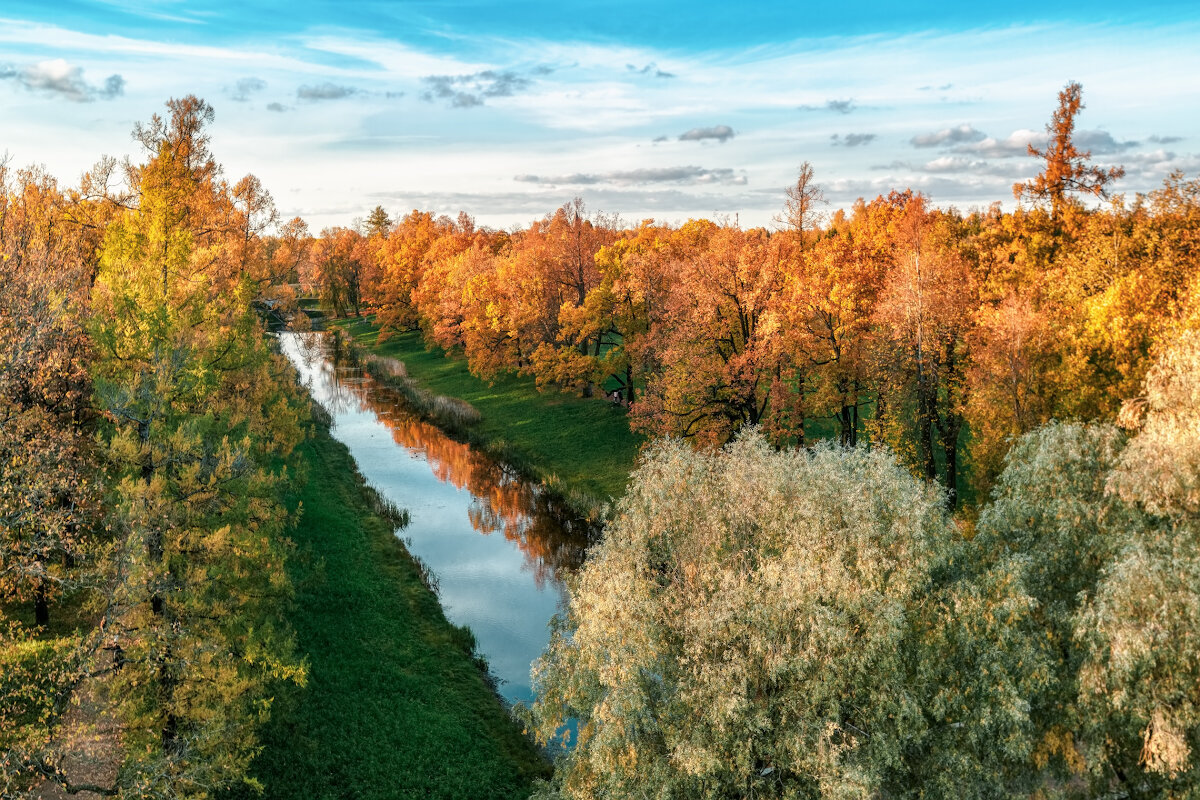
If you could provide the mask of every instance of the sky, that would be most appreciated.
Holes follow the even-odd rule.
[[[0,0],[0,151],[13,165],[42,164],[67,185],[104,155],[142,159],[130,132],[173,98],[195,93],[215,107],[211,148],[231,181],[253,172],[271,192],[284,220],[299,215],[314,229],[353,224],[379,204],[397,218],[415,208],[453,215],[463,210],[493,228],[525,226],[579,195],[592,211],[617,215],[629,225],[647,217],[674,224],[696,216],[731,220],[744,226],[772,224],[803,161],[810,162],[833,210],[904,187],[920,190],[936,205],[972,209],[999,201],[1013,208],[1012,184],[1041,170],[1026,145],[1041,144],[1060,89],[1071,80],[1081,82],[1086,109],[1078,117],[1076,142],[1100,165],[1123,164],[1128,174],[1114,189],[1128,194],[1155,190],[1174,169],[1200,176],[1200,4],[1194,0],[946,2],[662,2],[619,0],[569,2],[390,0],[200,2],[194,0]]]

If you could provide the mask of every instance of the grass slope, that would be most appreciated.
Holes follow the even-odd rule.
[[[532,378],[513,375],[503,375],[490,384],[470,374],[464,359],[449,355],[439,349],[427,350],[419,332],[393,335],[380,345],[377,341],[378,330],[367,318],[331,321],[373,352],[403,361],[411,378],[434,393],[466,400],[479,411],[483,419],[473,427],[471,440],[553,486],[567,497],[576,492],[596,503],[622,496],[644,438],[630,431],[626,410],[599,399],[588,399],[553,391],[539,392]]]
[[[299,497],[304,512],[294,535],[297,550],[288,563],[297,594],[289,618],[310,668],[307,688],[288,690],[277,699],[262,738],[263,749],[252,772],[266,786],[266,798],[527,798],[533,777],[545,777],[550,769],[521,734],[483,678],[470,653],[471,633],[448,623],[435,596],[423,584],[416,565],[393,534],[392,526],[372,510],[370,497],[347,449],[320,427],[300,452],[309,472]]]

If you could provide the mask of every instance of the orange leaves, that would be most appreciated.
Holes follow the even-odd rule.
[[[1035,200],[1050,200],[1054,220],[1060,220],[1068,205],[1067,192],[1078,192],[1106,198],[1108,184],[1123,177],[1125,173],[1124,167],[1101,168],[1088,163],[1091,156],[1090,151],[1079,152],[1073,141],[1075,118],[1084,107],[1082,100],[1082,86],[1077,82],[1069,82],[1058,95],[1059,105],[1046,129],[1050,141],[1044,151],[1028,145],[1029,155],[1044,159],[1045,165],[1043,172],[1028,182],[1015,184],[1012,191],[1017,199],[1028,197]]]

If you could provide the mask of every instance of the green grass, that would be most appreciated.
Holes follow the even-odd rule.
[[[547,485],[585,514],[590,508],[623,494],[644,438],[630,432],[627,411],[599,398],[584,398],[553,391],[539,392],[532,378],[508,374],[490,384],[470,374],[465,360],[436,348],[427,350],[419,332],[396,334],[381,344],[377,343],[378,330],[367,318],[331,321],[331,325],[341,328],[374,353],[403,361],[410,377],[433,393],[465,400],[480,412],[482,419],[472,427],[467,439]]]
[[[299,456],[307,466],[307,483],[295,499],[303,504],[303,516],[293,535],[297,547],[288,564],[297,595],[288,617],[309,664],[308,686],[284,690],[276,699],[252,773],[265,785],[266,798],[503,798],[528,796],[532,779],[548,775],[550,767],[526,740],[486,681],[471,652],[472,634],[447,622],[437,599],[422,581],[418,568],[393,533],[393,526],[373,510],[373,493],[365,487],[349,452],[318,425],[316,435],[302,446]]]

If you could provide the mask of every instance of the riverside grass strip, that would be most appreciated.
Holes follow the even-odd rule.
[[[427,349],[419,332],[398,333],[378,344],[378,331],[370,317],[330,320],[327,325],[344,331],[374,354],[403,361],[410,378],[432,393],[465,400],[481,414],[481,419],[462,437],[545,484],[584,516],[595,517],[600,507],[623,494],[645,438],[630,431],[626,410],[595,398],[583,398],[555,391],[538,391],[533,378],[507,374],[490,383],[470,374],[465,360],[438,348]]]
[[[473,654],[472,633],[447,621],[435,595],[425,586],[418,567],[394,534],[393,525],[372,509],[372,497],[347,449],[321,424],[299,450],[308,473],[293,501],[302,504],[302,516],[293,533],[296,548],[288,562],[296,596],[288,617],[310,669],[307,687],[290,689],[276,698],[251,775],[266,788],[261,796],[249,788],[231,797],[298,798],[504,798],[528,797],[533,779],[549,775],[550,767],[527,740],[486,681]]]

